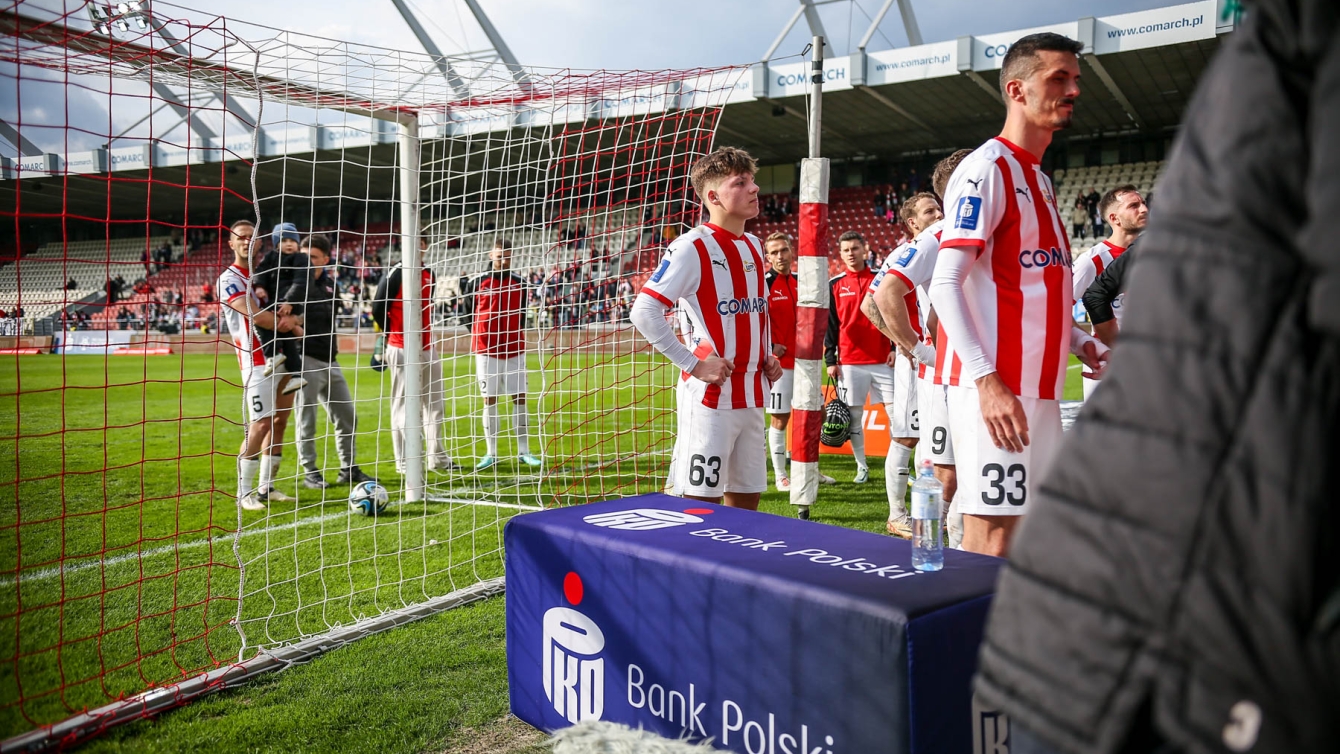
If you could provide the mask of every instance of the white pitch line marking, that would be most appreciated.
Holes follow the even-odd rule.
[[[18,576],[26,583],[53,578],[62,574],[69,574],[100,567],[109,568],[120,564],[202,547],[211,544],[230,545],[236,534],[223,534],[213,537],[172,545],[166,545],[138,552],[129,553],[102,560],[90,559],[83,562],[61,567],[50,567]],[[318,524],[349,517],[353,513],[339,512],[256,529],[243,530],[241,537],[249,537],[289,530],[302,526]],[[430,492],[429,501],[533,511],[544,510],[539,506],[527,506],[443,497],[434,501]],[[0,578],[0,585],[13,586],[18,580],[14,577]],[[387,507],[404,506],[406,502],[396,502]]]

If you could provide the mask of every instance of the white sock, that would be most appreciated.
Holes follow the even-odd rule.
[[[282,461],[282,455],[262,454],[260,461],[260,474],[259,489],[263,492],[269,492],[273,485],[274,478],[278,471]]]
[[[513,402],[513,425],[517,438],[518,455],[526,455],[530,454],[529,437],[529,416],[526,409],[526,404]]]
[[[885,472],[886,492],[888,497],[890,509],[889,516],[890,520],[906,518],[908,514],[905,502],[908,490],[909,462],[913,449],[891,441],[888,454],[885,462]]]
[[[779,479],[788,475],[786,460],[786,430],[770,427],[768,431],[768,438],[770,446],[770,453],[775,476]]]
[[[261,463],[260,459],[249,459],[240,456],[238,462],[237,495],[239,500],[254,492],[256,479]]]
[[[484,405],[483,424],[487,451],[487,455],[496,457],[498,452],[498,437],[500,421],[498,404],[496,403]]]
[[[865,450],[864,438],[862,433],[857,429],[852,432],[850,436],[850,441],[855,461],[859,469],[868,469],[868,465]]]

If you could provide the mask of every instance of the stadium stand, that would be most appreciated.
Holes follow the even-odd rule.
[[[1065,217],[1078,198],[1093,188],[1101,195],[1111,188],[1125,184],[1133,184],[1149,200],[1167,161],[1146,161],[1140,162],[1055,170],[1052,178],[1057,194],[1058,207]],[[1072,229],[1067,225],[1073,255],[1077,255],[1084,252],[1096,242],[1091,236],[1086,239],[1075,237]]]
[[[25,319],[31,322],[54,314],[66,306],[101,292],[109,274],[121,274],[129,279],[142,277],[140,265],[141,254],[146,248],[155,249],[171,241],[167,235],[136,238],[49,243],[0,268],[0,308],[10,311],[17,307],[22,307]],[[79,285],[67,291],[66,282],[72,279]],[[23,295],[19,297],[20,281]]]

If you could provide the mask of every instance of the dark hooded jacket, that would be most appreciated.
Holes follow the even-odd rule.
[[[1125,749],[1130,732],[1143,726],[1185,752],[1280,752],[1300,754],[1340,752],[1340,444],[1340,248],[1334,229],[1340,210],[1340,4],[1332,0],[1264,0],[1253,4],[1202,77],[1158,192],[1158,204],[1131,275],[1123,327],[1108,373],[1068,436],[1013,544],[983,643],[977,690],[982,700],[1060,751],[1105,754]]]

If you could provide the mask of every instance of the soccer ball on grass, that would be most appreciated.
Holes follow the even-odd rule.
[[[368,516],[375,516],[384,512],[388,503],[389,495],[386,489],[378,483],[373,481],[368,481],[357,484],[351,489],[349,497],[349,504],[352,511]]]

